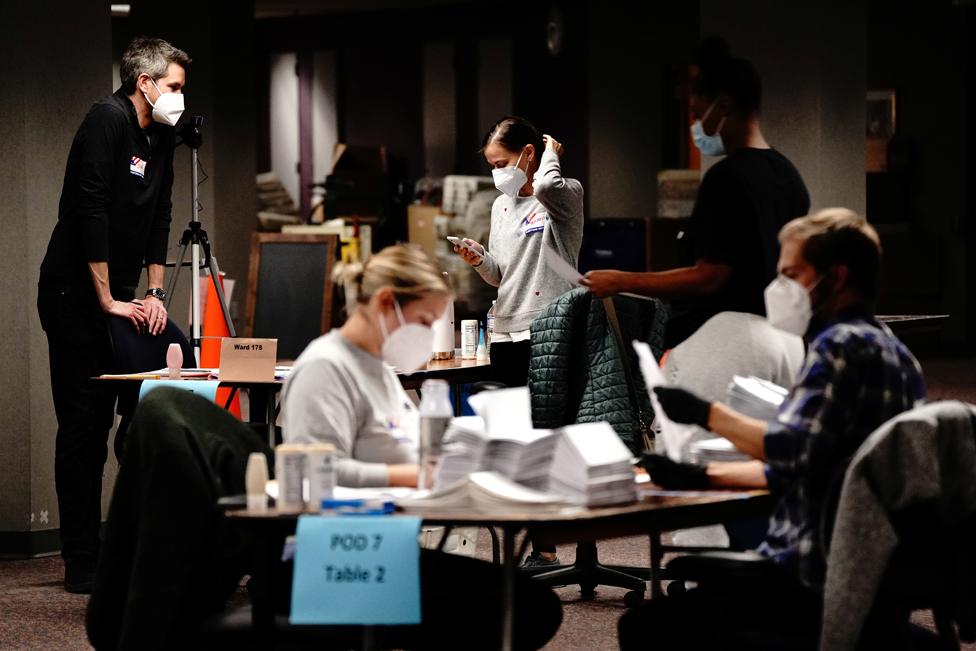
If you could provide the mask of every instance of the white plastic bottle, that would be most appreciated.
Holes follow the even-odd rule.
[[[437,360],[446,360],[455,358],[454,304],[451,300],[442,316],[433,324],[434,338],[434,347],[432,359]],[[445,280],[449,282],[448,274],[444,272]]]
[[[247,510],[253,512],[265,512],[267,508],[267,498],[264,490],[268,480],[268,470],[267,459],[263,453],[256,452],[249,454],[245,476]]]
[[[444,434],[453,415],[453,411],[449,397],[449,386],[445,380],[432,379],[424,381],[421,388],[422,396],[419,412],[420,420],[418,489],[429,489],[433,487],[436,469],[442,454]]]
[[[491,342],[494,330],[496,300],[492,300],[492,305],[487,312],[486,321],[486,333],[487,335],[486,340],[487,354],[490,360]]]

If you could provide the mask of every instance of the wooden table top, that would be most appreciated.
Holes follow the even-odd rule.
[[[629,504],[592,508],[581,508],[552,513],[482,513],[470,511],[456,512],[406,513],[400,512],[388,517],[409,516],[420,516],[425,523],[434,525],[485,526],[511,526],[539,531],[548,539],[572,539],[587,534],[599,537],[613,537],[634,534],[651,528],[668,530],[713,523],[768,513],[774,500],[766,490],[717,490],[686,492],[667,492],[661,495],[643,488],[638,501]],[[294,524],[299,516],[309,514],[293,510],[283,511],[271,508],[261,514],[243,509],[226,511],[226,515],[240,521],[279,525]]]
[[[489,360],[463,359],[456,355],[453,359],[445,360],[430,360],[425,368],[408,374],[401,371],[397,373],[403,387],[407,389],[419,388],[423,381],[430,379],[442,379],[456,383],[466,383],[489,379],[491,367]]]

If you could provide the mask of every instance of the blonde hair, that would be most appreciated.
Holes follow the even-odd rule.
[[[387,247],[372,256],[364,263],[341,263],[335,268],[334,281],[348,285],[351,284],[355,291],[357,304],[366,304],[381,288],[390,288],[398,302],[402,305],[430,294],[451,295],[452,291],[445,274],[437,262],[418,246],[410,244],[400,244]]]
[[[832,267],[838,265],[847,266],[849,274],[849,284],[858,289],[865,298],[872,299],[877,296],[882,250],[880,239],[877,232],[864,217],[849,209],[836,207],[824,209],[810,215],[794,219],[782,227],[778,237],[781,244],[791,240],[802,242],[802,257],[822,274]]]

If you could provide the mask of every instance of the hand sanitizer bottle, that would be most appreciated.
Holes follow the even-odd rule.
[[[171,343],[167,349],[166,360],[170,379],[180,379],[183,360],[183,355],[181,347],[178,343]]]

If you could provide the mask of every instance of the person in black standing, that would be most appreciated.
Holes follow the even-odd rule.
[[[777,233],[789,220],[808,214],[811,203],[802,178],[791,162],[767,143],[760,128],[761,81],[752,63],[732,56],[727,44],[717,37],[703,40],[691,71],[689,105],[693,119],[692,138],[704,156],[725,156],[707,171],[700,186],[691,220],[688,266],[667,271],[646,273],[602,270],[587,272],[582,283],[600,297],[627,291],[671,300],[671,312],[665,344],[669,349],[684,340],[715,314],[729,310],[765,315],[763,290],[775,278],[779,249]]]
[[[120,66],[121,88],[93,105],[76,133],[68,157],[56,224],[40,269],[38,308],[41,324],[48,338],[53,399],[58,423],[55,451],[55,477],[67,592],[90,593],[101,518],[101,486],[109,432],[113,423],[115,394],[89,380],[112,369],[112,354],[107,322],[110,315],[126,318],[138,332],[162,333],[167,319],[162,288],[171,217],[175,125],[183,109],[182,89],[190,60],[186,53],[158,38],[137,38],[125,49]],[[147,269],[148,287],[143,300],[134,300],[144,265]]]

